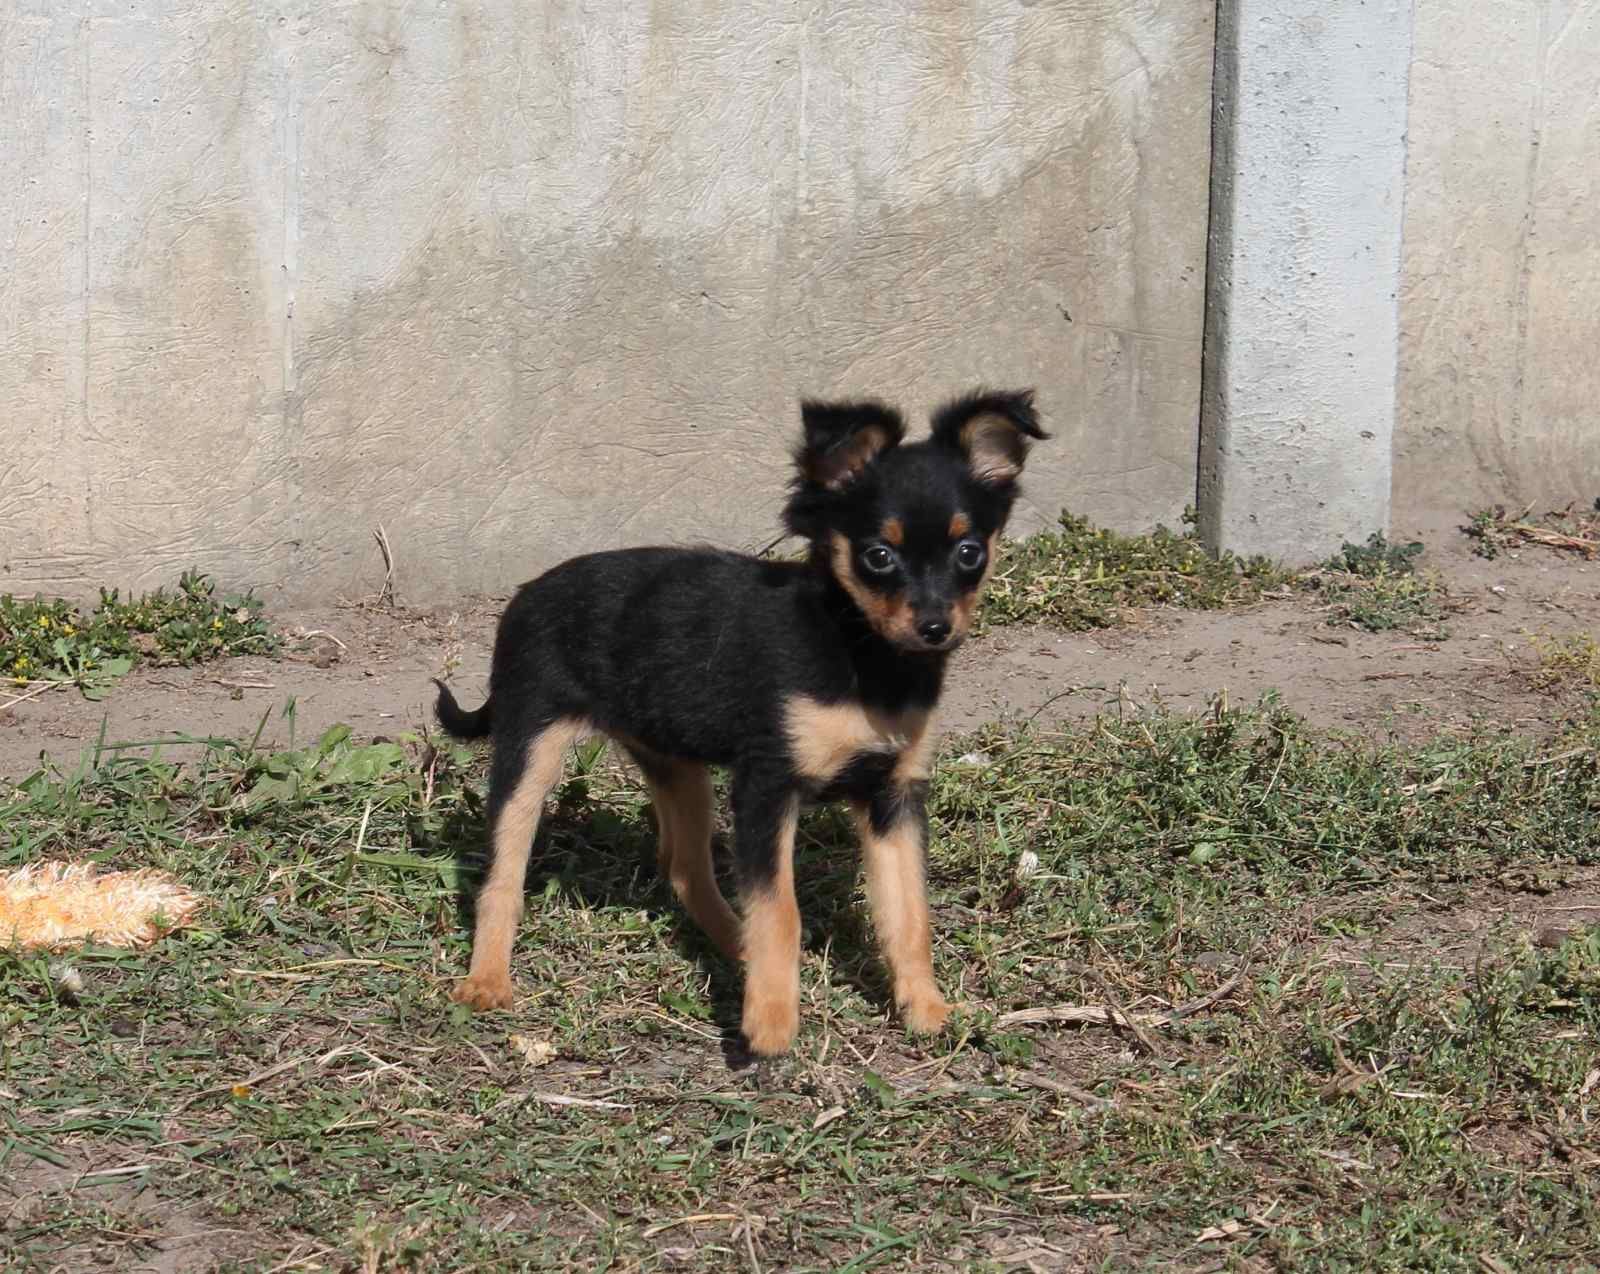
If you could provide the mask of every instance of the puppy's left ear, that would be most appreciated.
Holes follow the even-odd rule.
[[[1050,436],[1041,429],[1033,402],[1033,389],[1014,391],[977,391],[940,407],[932,419],[932,441],[963,453],[975,478],[986,486],[1007,487],[1021,475],[1030,440],[1044,440]]]

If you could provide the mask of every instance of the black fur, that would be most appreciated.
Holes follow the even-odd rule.
[[[432,680],[438,690],[436,713],[443,727],[451,734],[462,739],[476,739],[486,737],[491,733],[491,718],[490,703],[486,701],[479,709],[470,712],[461,708],[444,682],[436,678]]]
[[[962,447],[962,427],[977,415],[992,415],[1014,426],[1019,463],[1028,438],[1043,438],[1029,393],[968,395],[936,412],[933,437],[906,445],[900,413],[878,403],[805,404],[796,476],[784,517],[790,529],[811,541],[808,561],[784,562],[707,549],[637,548],[591,554],[567,561],[520,588],[503,614],[495,642],[487,703],[466,713],[441,683],[436,711],[446,730],[466,738],[492,734],[496,754],[488,805],[492,821],[518,779],[531,741],[556,720],[575,717],[649,755],[732,768],[736,864],[743,893],[771,884],[778,825],[793,798],[855,801],[881,835],[906,818],[925,828],[925,782],[894,780],[896,753],[876,748],[846,758],[833,774],[803,773],[787,716],[797,697],[825,706],[854,705],[885,719],[918,719],[938,700],[949,654],[962,640],[993,544],[1011,512],[1016,484],[979,481]]]

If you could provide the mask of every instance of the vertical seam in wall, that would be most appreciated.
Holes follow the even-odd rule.
[[[1510,472],[1506,442],[1522,437],[1523,403],[1528,353],[1529,297],[1535,234],[1536,194],[1540,163],[1541,135],[1547,58],[1549,53],[1548,0],[1539,5],[1537,28],[1537,63],[1531,107],[1529,155],[1526,166],[1526,203],[1518,240],[1518,268],[1513,306],[1515,324],[1514,379],[1510,408],[1511,418],[1509,431],[1494,430],[1494,446],[1499,485],[1505,488]]]
[[[291,42],[284,55],[284,113],[283,156],[284,160],[282,269],[284,274],[284,290],[281,441],[287,452],[286,466],[293,492],[288,566],[291,576],[299,576],[303,555],[304,508],[301,452],[296,424],[301,410],[298,391],[294,323],[298,261],[299,211],[299,140],[298,99],[296,89],[296,63],[291,34],[284,37]]]
[[[1210,84],[1208,154],[1208,198],[1205,226],[1204,292],[1200,354],[1201,368],[1196,434],[1194,491],[1197,529],[1213,553],[1220,548],[1221,516],[1216,479],[1217,421],[1206,406],[1221,374],[1226,342],[1221,330],[1221,307],[1214,302],[1213,286],[1221,287],[1214,274],[1232,249],[1232,212],[1226,192],[1218,187],[1231,184],[1232,151],[1225,114],[1237,107],[1225,94],[1227,81],[1224,75],[1225,33],[1236,42],[1237,14],[1226,12],[1234,0],[1218,0],[1213,6],[1213,64]]]
[[[93,131],[91,50],[93,17],[90,0],[86,0],[81,27],[82,61],[83,143],[82,155],[83,207],[81,306],[80,441],[86,449],[93,430],[90,399],[92,300],[91,290],[93,187],[92,153]],[[93,525],[94,502],[91,496],[92,472],[90,463],[85,463],[79,476],[82,485],[79,494],[83,511],[82,527],[86,545],[94,544]]]
[[[795,206],[802,218],[808,211],[807,205],[810,194],[808,175],[810,128],[808,114],[811,67],[810,63],[809,32],[812,10],[808,9],[801,13],[799,28],[798,51],[798,115],[796,135],[796,172],[797,176]]]
[[[1411,70],[1415,49],[1416,0],[1402,0],[1408,14],[1406,26],[1404,105],[1400,145],[1399,210],[1399,232],[1395,238],[1394,276],[1395,284],[1394,307],[1392,399],[1390,413],[1389,476],[1383,530],[1386,535],[1393,531],[1394,487],[1397,449],[1400,437],[1402,328],[1402,305],[1405,276],[1405,236],[1409,186],[1409,135],[1412,75]]]

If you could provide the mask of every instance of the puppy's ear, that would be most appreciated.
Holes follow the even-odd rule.
[[[1033,389],[1014,391],[977,391],[938,408],[932,419],[932,441],[955,449],[965,457],[974,477],[985,485],[1003,487],[1012,484],[1022,472],[1030,439],[1043,440],[1049,437],[1040,427],[1033,403]]]
[[[899,411],[876,401],[829,403],[807,400],[802,403],[803,440],[795,456],[800,482],[836,492],[849,484],[881,453],[901,443],[906,428]]]

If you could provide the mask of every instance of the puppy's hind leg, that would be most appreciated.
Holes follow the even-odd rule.
[[[478,1010],[509,1008],[515,995],[510,975],[510,954],[523,910],[523,890],[532,845],[547,794],[561,776],[566,751],[584,730],[584,722],[562,717],[529,733],[496,740],[488,802],[491,854],[490,869],[477,897],[473,948],[469,975],[452,991],[452,999]]]
[[[716,882],[711,853],[713,791],[709,773],[704,765],[649,754],[635,745],[629,749],[645,776],[656,812],[660,840],[657,861],[684,908],[728,960],[738,961],[741,951],[739,922]]]

